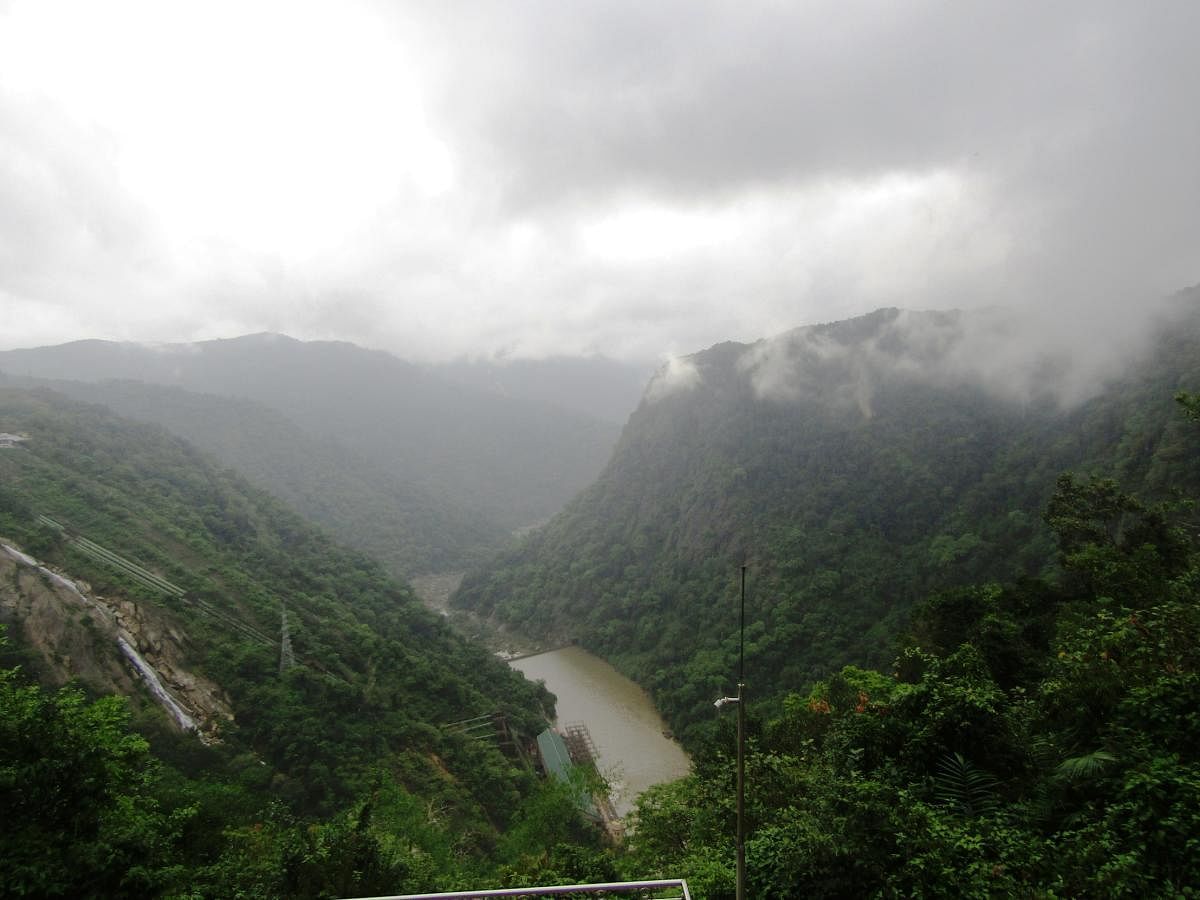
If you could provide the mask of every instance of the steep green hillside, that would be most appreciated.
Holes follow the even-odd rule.
[[[141,631],[147,659],[171,644],[173,665],[217,684],[232,707],[233,720],[219,725],[220,744],[208,752],[192,737],[168,738],[169,729],[146,711],[147,727],[161,738],[167,757],[188,771],[209,753],[219,755],[221,780],[232,779],[259,805],[275,797],[296,813],[328,815],[385,780],[439,811],[439,818],[458,835],[459,851],[469,857],[486,852],[534,785],[532,777],[491,744],[444,732],[442,724],[495,712],[504,713],[511,728],[527,735],[539,727],[552,698],[424,610],[408,589],[362,555],[341,549],[285,508],[162,429],[121,420],[102,407],[80,405],[51,392],[0,389],[0,431],[27,435],[21,448],[0,450],[0,534],[36,557],[85,582],[126,622],[152,623]],[[182,589],[180,597],[98,559],[78,534]],[[92,636],[93,653],[106,652],[95,620],[81,601],[66,614]],[[53,623],[18,621],[10,632],[19,647],[35,645]],[[281,613],[285,605],[296,665],[281,671]],[[60,649],[47,663],[83,673],[105,669],[64,657]],[[6,589],[26,590],[29,568],[17,566]],[[44,515],[68,527],[66,534],[37,521]],[[71,653],[84,654],[88,640],[80,640]]]
[[[1050,578],[955,589],[918,604],[893,664],[881,672],[851,666],[829,674],[808,691],[751,705],[746,785],[748,897],[1175,897],[1191,895],[1200,881],[1200,716],[1200,545],[1175,504],[1145,505],[1112,480],[1061,478],[1046,514],[1057,540],[1061,569]],[[631,860],[644,871],[688,871],[694,891],[713,900],[733,900],[735,875],[729,847],[733,816],[732,716],[698,752],[695,773],[680,782],[656,787],[641,798]]]
[[[775,691],[799,688],[843,663],[880,664],[914,601],[939,588],[985,579],[1011,579],[1044,569],[1053,560],[1051,537],[1039,518],[1060,471],[1076,468],[1117,473],[1135,491],[1165,491],[1168,475],[1197,477],[1197,440],[1178,421],[1170,398],[1176,389],[1200,384],[1200,333],[1194,296],[1179,304],[1180,320],[1162,334],[1154,354],[1119,381],[1094,387],[1092,400],[1064,408],[1054,397],[1062,376],[1050,359],[1041,373],[1021,373],[1032,390],[1008,392],[978,374],[973,352],[997,353],[1004,332],[965,314],[881,311],[857,320],[799,330],[756,345],[723,344],[671,365],[652,383],[601,478],[546,527],[495,564],[468,576],[453,602],[537,635],[577,639],[606,656],[647,687],[685,739],[691,725],[711,718],[711,700],[729,687],[736,653],[736,572],[744,561],[752,567],[754,588],[748,611],[746,666]]]
[[[9,374],[72,380],[132,379],[256,401],[277,410],[316,438],[330,437],[404,484],[411,484],[511,529],[545,520],[592,480],[606,461],[620,429],[611,423],[542,403],[520,400],[450,382],[384,352],[370,351],[346,343],[297,341],[280,335],[262,334],[227,340],[153,347],[88,340],[54,347],[0,352],[0,370]]]
[[[404,576],[459,570],[503,548],[510,538],[504,530],[477,514],[471,515],[350,451],[331,435],[312,434],[263,404],[134,381],[85,382],[25,379],[0,374],[0,383],[15,386],[44,385],[82,401],[103,404],[120,415],[160,425],[208,453],[275,496],[341,542],[378,560],[394,575]]]

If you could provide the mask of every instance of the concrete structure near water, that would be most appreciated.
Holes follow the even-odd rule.
[[[600,786],[595,746],[583,723],[573,723],[567,726],[565,736],[554,729],[547,728],[537,736],[537,745],[543,768],[547,776],[577,786],[576,805],[587,818],[601,826],[615,843],[619,843],[624,837],[624,828],[609,799],[606,786]],[[585,782],[573,780],[573,774],[577,769],[596,779],[597,788],[594,794]]]
[[[572,785],[572,777],[578,761],[572,759],[563,736],[553,729],[547,728],[537,736],[537,744],[543,767],[547,777]],[[602,824],[603,820],[587,787],[575,780],[578,790],[576,804],[581,812],[594,822]]]

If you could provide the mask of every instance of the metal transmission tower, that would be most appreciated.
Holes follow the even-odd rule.
[[[281,605],[281,637],[280,660],[280,672],[281,676],[289,669],[295,666],[296,662],[290,636],[286,607]]]

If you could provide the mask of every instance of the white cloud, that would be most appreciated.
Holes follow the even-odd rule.
[[[645,402],[654,403],[675,394],[692,390],[702,384],[702,376],[694,361],[685,357],[677,356],[671,358],[661,366],[649,383],[645,393]]]
[[[554,2],[394,4],[356,0],[17,2],[0,7],[0,344],[10,347],[90,336],[176,341],[260,329],[351,340],[413,356],[599,352],[653,360],[730,339],[749,341],[802,323],[842,318],[885,305],[925,308],[1047,303],[1098,319],[1200,279],[1200,168],[1200,59],[1191,45],[1200,9],[1185,0],[1143,5],[1108,2],[895,5]]]

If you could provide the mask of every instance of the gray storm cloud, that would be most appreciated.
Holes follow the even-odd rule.
[[[1194,52],[1200,8],[1187,0],[992,4],[581,2],[284,4],[241,17],[236,3],[189,7],[188,29],[172,25],[165,7],[115,1],[95,23],[106,52],[75,72],[70,51],[92,52],[63,29],[71,0],[0,5],[0,344],[11,347],[86,337],[167,341],[267,330],[354,341],[412,357],[596,352],[647,360],[891,306],[910,308],[1052,307],[1057,350],[1088,356],[1090,336],[1056,322],[1125,320],[1144,302],[1200,281],[1200,55]],[[209,80],[191,69],[214,55],[245,66]],[[202,57],[180,42],[198,27],[211,44]],[[207,156],[170,136],[172,128],[207,142]]]

